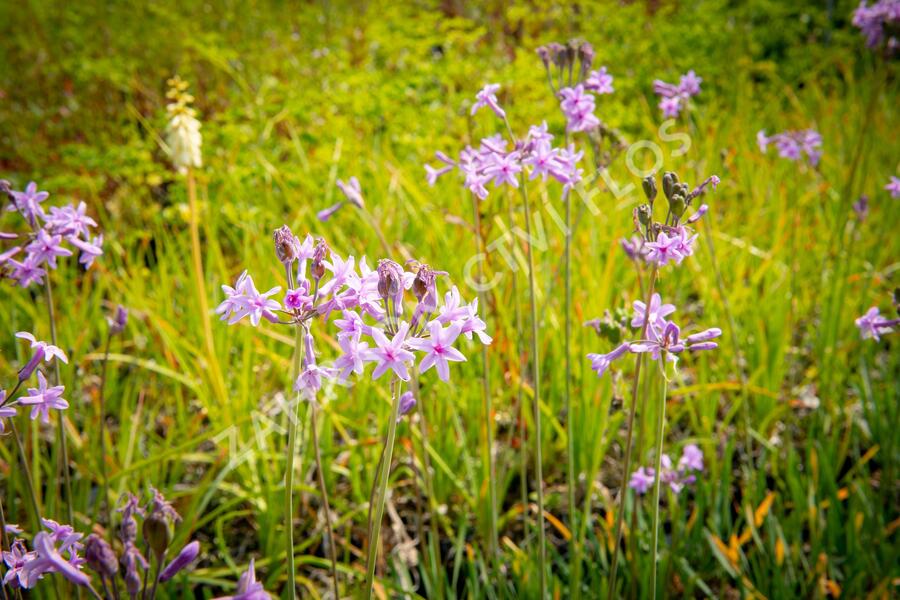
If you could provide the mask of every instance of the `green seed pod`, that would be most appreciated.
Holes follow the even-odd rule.
[[[165,517],[161,515],[152,514],[143,521],[143,534],[146,542],[159,560],[164,555],[171,541],[172,536],[168,522]]]
[[[671,199],[672,196],[675,191],[675,186],[678,182],[678,178],[676,174],[672,172],[666,172],[663,176],[663,190],[665,195],[667,199]]]
[[[655,179],[652,175],[643,179],[642,183],[643,189],[646,196],[650,203],[652,203],[657,195],[658,191]]]
[[[640,223],[645,226],[649,225],[651,220],[652,214],[650,206],[646,204],[642,204],[635,209],[637,218]]]
[[[670,209],[672,213],[676,219],[680,219],[684,213],[686,209],[686,205],[684,197],[679,193],[675,193],[669,202]]]

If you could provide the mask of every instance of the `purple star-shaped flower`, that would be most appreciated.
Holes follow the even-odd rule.
[[[445,329],[438,320],[434,320],[429,323],[430,338],[415,338],[408,341],[408,346],[426,353],[420,364],[421,373],[427,372],[432,366],[436,367],[440,379],[445,382],[449,380],[449,362],[460,362],[467,360],[457,349],[452,347],[462,328],[457,324],[452,324]]]
[[[376,344],[376,348],[368,349],[364,354],[364,360],[378,363],[373,373],[373,379],[377,379],[389,369],[393,371],[400,380],[409,381],[407,363],[415,359],[413,353],[404,348],[410,325],[404,322],[400,326],[392,339],[388,340],[384,332],[377,328],[372,328],[372,337]]]
[[[20,404],[31,406],[30,418],[33,420],[40,415],[43,423],[49,423],[49,413],[50,409],[64,410],[69,407],[68,402],[61,397],[64,390],[64,386],[57,386],[49,387],[43,373],[38,372],[38,388],[28,388],[28,394],[19,400]]]

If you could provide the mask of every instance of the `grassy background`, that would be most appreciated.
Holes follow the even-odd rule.
[[[450,177],[429,189],[422,166],[436,149],[452,152],[498,130],[488,116],[468,117],[468,104],[484,82],[498,82],[515,130],[545,120],[559,134],[564,126],[533,48],[543,43],[583,37],[615,77],[616,93],[599,101],[598,115],[629,139],[661,142],[666,167],[693,183],[714,172],[723,179],[701,228],[701,250],[679,269],[666,269],[659,287],[685,324],[722,327],[726,334],[719,352],[685,359],[669,393],[667,449],[698,442],[706,454],[707,473],[690,491],[666,500],[662,566],[671,595],[807,597],[840,591],[847,597],[890,596],[895,591],[898,517],[896,470],[900,355],[890,337],[881,343],[861,342],[852,320],[874,303],[887,310],[890,290],[897,285],[899,204],[881,188],[897,170],[897,65],[878,60],[848,23],[854,4],[797,6],[773,1],[544,4],[513,1],[470,6],[459,2],[185,2],[177,3],[6,3],[0,9],[0,159],[2,174],[20,187],[34,179],[58,201],[75,197],[87,201],[106,235],[106,254],[86,276],[71,263],[54,274],[62,344],[74,360],[64,370],[79,530],[88,531],[95,517],[98,378],[108,305],[121,302],[133,312],[125,337],[114,343],[108,392],[114,417],[109,464],[116,492],[157,486],[175,498],[186,523],[178,535],[203,540],[203,560],[187,579],[204,596],[227,590],[252,555],[268,588],[278,590],[284,577],[282,502],[285,441],[277,402],[288,382],[293,338],[275,327],[213,327],[228,395],[214,393],[192,279],[184,179],[174,176],[159,143],[165,124],[165,80],[174,72],[191,82],[203,124],[205,168],[199,173],[206,286],[215,303],[219,286],[249,267],[262,289],[281,283],[270,232],[282,223],[326,237],[338,252],[379,258],[385,253],[367,222],[347,208],[323,225],[314,214],[337,199],[334,180],[356,175],[395,258],[420,257],[462,284],[466,262],[474,253],[471,197]],[[382,584],[400,589],[423,578],[431,596],[440,588],[477,598],[535,595],[535,528],[522,526],[521,447],[534,448],[530,420],[525,441],[517,434],[516,389],[521,377],[516,347],[529,339],[515,325],[513,305],[525,306],[523,271],[514,276],[495,253],[486,268],[504,276],[484,315],[496,342],[489,349],[503,538],[499,566],[486,557],[487,524],[481,360],[474,345],[449,386],[422,385],[435,489],[423,510],[433,545],[419,545],[420,567],[440,551],[445,569],[415,568],[400,541],[417,535],[416,497],[422,454],[420,428],[402,424],[392,479],[394,508],[405,528],[385,528],[388,552]],[[584,593],[598,595],[608,571],[612,498],[621,480],[622,404],[631,370],[598,381],[581,356],[613,347],[580,322],[629,305],[639,294],[634,270],[616,244],[629,230],[639,191],[617,198],[600,186],[600,215],[585,214],[574,236],[574,410],[579,519],[587,515]],[[561,208],[556,187],[534,187],[548,247],[536,250],[544,387],[544,470],[554,591],[568,597],[571,511],[566,505],[561,235],[551,221]],[[385,386],[365,384],[335,391],[320,420],[344,578],[362,576],[366,503],[390,403]],[[326,564],[310,445],[303,443],[297,537],[303,583],[314,597],[326,589]],[[694,109],[674,128],[692,139],[687,155],[660,138],[652,79],[674,80],[691,67],[705,79]],[[11,334],[23,328],[47,336],[43,298],[4,283],[0,364],[9,372],[24,359]],[[824,159],[816,171],[758,152],[755,132],[816,127],[824,137]],[[647,578],[651,562],[648,501],[638,501],[621,576],[627,589]],[[57,514],[53,433],[32,425],[28,434],[49,514]],[[12,443],[0,443],[0,470],[7,512],[26,518]],[[488,243],[510,226],[503,192],[478,206]],[[871,196],[870,218],[859,224],[849,208],[861,192]],[[610,169],[614,181],[639,183],[619,158]],[[194,592],[175,585],[171,597],[192,597]]]

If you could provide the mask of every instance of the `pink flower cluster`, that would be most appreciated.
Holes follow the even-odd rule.
[[[689,99],[699,94],[701,90],[700,86],[702,79],[691,70],[680,77],[678,86],[659,80],[654,80],[653,85],[654,92],[661,97],[658,107],[662,110],[664,118],[677,118],[682,110],[686,107]]]
[[[261,294],[256,289],[249,274],[244,272],[233,286],[221,286],[227,298],[216,308],[222,319],[234,324],[247,317],[255,327],[263,319],[276,323],[304,326],[304,358],[301,372],[293,388],[312,402],[326,379],[346,380],[351,374],[362,375],[368,363],[375,363],[371,378],[376,379],[389,372],[401,381],[409,381],[412,363],[420,356],[419,368],[423,373],[435,367],[441,380],[449,380],[449,363],[465,361],[465,357],[454,347],[460,335],[470,340],[475,334],[484,345],[492,342],[477,311],[477,300],[464,304],[455,285],[446,292],[443,303],[439,301],[436,278],[447,274],[430,269],[429,265],[414,263],[409,270],[389,259],[382,259],[373,271],[363,257],[357,265],[353,255],[344,259],[328,248],[323,240],[314,241],[310,235],[301,243],[285,226],[275,233],[276,249],[288,272],[288,290],[284,298],[284,306],[272,297],[280,291],[279,286]],[[309,324],[316,316],[328,321],[333,314],[341,353],[331,366],[319,366]]]
[[[50,409],[63,410],[68,408],[69,404],[62,396],[64,389],[63,385],[49,386],[43,372],[37,371],[37,388],[28,388],[26,394],[16,397],[16,393],[21,387],[35,372],[42,363],[49,363],[57,359],[67,364],[68,359],[64,351],[56,346],[43,341],[37,340],[33,334],[26,332],[18,332],[15,337],[28,341],[32,351],[32,355],[28,362],[18,371],[18,383],[9,395],[5,390],[0,390],[0,433],[5,431],[4,419],[15,416],[17,406],[31,406],[30,418],[33,420],[39,417],[44,424],[49,423],[49,414]]]
[[[900,318],[890,319],[881,316],[879,307],[872,306],[866,313],[855,320],[855,324],[859,328],[862,339],[872,339],[879,341],[881,335],[894,332],[894,327],[900,325]]]
[[[663,304],[659,294],[653,294],[649,308],[643,301],[633,301],[634,314],[631,323],[632,328],[642,329],[647,317],[646,339],[624,342],[607,354],[589,353],[587,357],[598,376],[602,376],[613,362],[627,353],[649,353],[654,360],[660,360],[664,354],[670,361],[676,361],[676,355],[686,351],[699,351],[716,349],[719,345],[713,340],[721,336],[721,329],[713,328],[682,338],[680,326],[665,318],[677,309],[671,304]]]
[[[757,142],[761,152],[766,153],[770,144],[775,146],[780,157],[795,161],[801,160],[805,154],[811,166],[816,166],[820,160],[822,153],[822,137],[818,132],[812,129],[794,131],[785,131],[768,137],[763,129],[757,133]]]
[[[3,580],[3,584],[12,588],[32,589],[46,574],[60,573],[73,584],[83,586],[88,584],[90,579],[82,570],[85,560],[80,554],[85,545],[81,542],[82,534],[78,533],[69,525],[61,525],[49,519],[42,519],[43,526],[48,530],[36,533],[32,542],[33,551],[28,551],[22,539],[16,539],[11,545],[10,550],[2,553],[3,560],[6,565],[6,573]]]
[[[900,0],[880,0],[871,5],[868,4],[868,0],[862,0],[853,15],[853,25],[859,28],[866,38],[867,45],[872,48],[880,45],[885,37],[885,33],[900,24]],[[895,50],[899,42],[894,35],[890,35],[887,42],[889,50]]]
[[[606,67],[601,67],[601,69],[590,73],[585,81],[574,86],[559,89],[560,106],[567,119],[567,131],[572,132],[590,131],[599,125],[601,121],[594,115],[595,105],[595,97],[591,92],[598,94],[610,94],[614,92],[612,84],[613,78],[607,71]]]
[[[0,239],[16,240],[22,238],[23,242],[0,253],[0,268],[21,287],[27,287],[34,283],[42,284],[48,269],[56,269],[58,265],[57,258],[72,256],[74,250],[80,252],[79,262],[88,270],[96,258],[102,254],[103,235],[92,235],[92,229],[98,225],[86,212],[85,202],[73,203],[60,207],[50,207],[46,213],[42,204],[50,195],[44,191],[38,191],[36,183],[30,182],[23,191],[12,190],[8,182],[0,180],[0,189],[10,200],[5,210],[19,213],[33,230],[24,234],[0,233]],[[16,258],[23,250],[25,255],[20,260]]]
[[[425,164],[426,176],[429,185],[434,185],[438,178],[456,168],[464,175],[466,187],[480,199],[486,199],[489,193],[486,185],[490,184],[495,188],[506,184],[518,189],[520,175],[524,170],[532,180],[538,177],[545,181],[550,177],[563,184],[565,190],[571,189],[582,180],[583,172],[577,165],[583,156],[583,152],[577,152],[573,146],[566,148],[552,146],[553,135],[548,132],[546,122],[539,126],[532,126],[525,140],[511,144],[500,134],[482,139],[478,148],[467,147],[459,153],[458,160],[454,160],[442,152],[436,152],[435,156],[444,165],[437,168]]]
[[[684,447],[681,457],[678,462],[677,467],[673,468],[673,462],[669,454],[663,454],[660,460],[661,464],[660,481],[669,486],[673,493],[678,494],[682,491],[685,485],[696,482],[696,474],[704,470],[703,454],[699,447],[693,444],[689,444]],[[655,470],[651,467],[640,467],[631,475],[628,486],[639,495],[645,494],[653,487]]]

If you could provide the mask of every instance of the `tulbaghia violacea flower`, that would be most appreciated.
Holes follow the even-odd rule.
[[[29,580],[25,574],[25,566],[37,557],[37,553],[32,551],[28,551],[22,539],[16,539],[11,545],[10,550],[1,552],[3,560],[6,565],[6,572],[2,581],[3,585],[14,589],[19,588],[30,588]]]
[[[278,318],[275,312],[281,310],[281,306],[277,301],[270,298],[282,289],[277,286],[261,294],[256,288],[252,278],[245,270],[239,277],[234,287],[223,285],[222,289],[226,295],[226,299],[216,308],[216,313],[221,315],[221,320],[227,320],[229,324],[235,324],[245,317],[249,317],[252,325],[257,327],[263,318],[272,322],[277,322]]]
[[[693,70],[681,76],[678,86],[659,80],[655,80],[653,84],[654,92],[661,97],[659,106],[666,118],[676,118],[686,106],[689,99],[700,93],[700,85],[702,78],[698,77]]]
[[[861,30],[866,39],[867,44],[871,49],[880,45],[885,38],[885,33],[894,30],[900,21],[900,0],[879,0],[870,6],[867,0],[862,0],[853,14],[852,23]],[[888,47],[893,51],[897,46],[897,41],[895,35],[889,35],[888,40]]]
[[[449,380],[449,362],[459,362],[467,360],[459,351],[451,346],[462,331],[458,324],[452,324],[445,329],[437,319],[429,324],[428,329],[430,334],[429,338],[421,338],[409,340],[408,344],[411,348],[424,352],[425,356],[421,359],[420,368],[422,373],[427,372],[432,366],[436,367],[440,379],[445,382]]]
[[[196,541],[192,541],[183,548],[176,556],[163,570],[160,576],[160,582],[165,582],[171,579],[195,560],[199,554],[200,548],[200,544]]]
[[[373,373],[373,379],[377,379],[389,370],[393,371],[397,378],[403,381],[409,381],[408,364],[415,359],[414,354],[405,348],[407,341],[406,337],[409,332],[409,324],[404,322],[400,324],[397,330],[389,340],[382,329],[373,328],[372,337],[376,346],[366,351],[364,360],[377,363]]]
[[[499,118],[505,119],[505,112],[500,106],[496,94],[500,88],[500,84],[488,84],[477,93],[476,100],[471,109],[471,115],[476,114],[481,108],[486,107],[490,108]]]
[[[900,197],[900,177],[895,176],[891,176],[888,184],[886,184],[884,189],[890,193],[891,197],[895,199]]]
[[[67,364],[68,360],[66,355],[61,349],[54,345],[38,340],[30,332],[16,332],[15,337],[29,341],[33,351],[32,356],[29,361],[19,372],[18,376],[20,381],[24,381],[31,377],[35,370],[42,361],[51,362],[54,358]]]
[[[34,283],[43,284],[43,277],[47,275],[46,269],[45,271],[33,256],[29,255],[21,262],[14,259],[10,259],[6,262],[13,267],[10,277],[16,281],[20,287],[27,287]]]
[[[597,94],[611,94],[614,92],[613,83],[613,75],[608,74],[607,67],[603,66],[598,70],[591,72],[584,83],[584,88]]]
[[[113,315],[106,318],[110,329],[110,334],[115,335],[121,333],[126,327],[128,319],[128,311],[123,305],[117,305]]]
[[[757,142],[762,153],[766,153],[770,145],[774,145],[780,157],[799,162],[805,154],[811,166],[816,166],[821,158],[822,137],[818,132],[812,129],[805,130],[789,131],[767,136],[764,130],[760,130],[757,135]]]
[[[77,539],[81,538],[80,534],[70,533],[63,537],[58,534],[53,534],[41,531],[35,535],[32,544],[35,556],[24,564],[20,577],[20,583],[23,579],[27,582],[22,587],[30,588],[34,586],[38,580],[48,573],[59,573],[72,583],[76,585],[85,586],[90,583],[90,578],[79,568],[84,561],[77,556],[77,551],[81,546]],[[69,557],[64,557],[64,552]]]
[[[85,542],[84,555],[85,561],[88,567],[105,577],[115,577],[118,571],[118,559],[109,543],[103,538],[96,534],[90,534]]]
[[[5,433],[5,419],[14,417],[16,414],[16,409],[12,406],[8,406],[4,405],[7,394],[5,390],[0,390],[0,434]]]
[[[251,557],[247,570],[240,576],[237,586],[236,593],[233,595],[219,597],[213,600],[272,600],[272,596],[264,590],[263,584],[256,580],[254,565],[254,561]]]
[[[601,123],[594,114],[595,104],[594,96],[586,91],[584,85],[579,84],[573,87],[560,89],[559,94],[561,98],[560,106],[567,120],[567,131],[574,132],[590,131]]]
[[[64,390],[64,386],[58,386],[48,387],[46,379],[42,373],[38,372],[37,376],[38,380],[38,388],[28,388],[28,394],[19,399],[19,403],[26,406],[31,406],[30,418],[33,420],[40,416],[43,423],[48,424],[50,420],[49,413],[50,409],[63,410],[68,409],[69,403],[61,397]]]
[[[32,181],[28,183],[24,191],[9,190],[8,195],[11,201],[7,208],[8,211],[18,211],[28,222],[33,227],[37,224],[39,219],[43,219],[45,215],[41,205],[49,196],[49,193],[45,191],[38,191],[36,183]]]
[[[677,468],[673,468],[673,461],[669,455],[663,454],[660,461],[661,465],[660,480],[671,488],[673,493],[677,494],[681,492],[685,485],[693,483],[696,479],[696,473],[702,472],[704,468],[702,451],[695,444],[687,444],[683,450],[682,455],[677,464]],[[651,467],[642,467],[632,473],[629,485],[638,495],[643,495],[653,487],[655,470]]]
[[[46,263],[51,269],[57,269],[57,257],[71,256],[73,252],[62,246],[62,236],[57,234],[55,235],[50,234],[46,229],[38,229],[35,239],[24,249],[34,258],[35,263],[39,265]]]
[[[414,393],[411,391],[406,391],[401,396],[399,402],[399,412],[397,420],[399,422],[403,417],[414,409],[417,403]]]
[[[606,354],[591,353],[586,356],[590,360],[592,369],[600,377],[607,371],[612,362],[628,353],[649,353],[654,360],[659,360],[664,353],[673,362],[676,355],[686,351],[699,351],[716,349],[717,345],[713,340],[721,336],[722,332],[717,328],[711,328],[682,338],[680,328],[675,323],[664,318],[676,310],[673,304],[663,304],[658,294],[654,294],[651,298],[650,308],[646,330],[647,339],[625,342]],[[639,329],[644,328],[644,320],[647,309],[646,304],[637,300],[634,304],[634,316],[631,322],[632,326]]]
[[[873,339],[880,342],[880,336],[894,331],[894,327],[900,325],[900,318],[894,319],[888,319],[882,316],[878,307],[873,306],[863,315],[855,320],[855,324],[859,328],[862,339]]]

